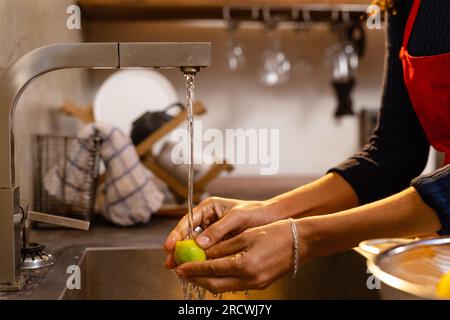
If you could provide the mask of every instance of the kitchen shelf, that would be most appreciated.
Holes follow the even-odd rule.
[[[273,13],[279,15],[283,14],[290,17],[292,8],[299,7],[297,8],[307,7],[311,12],[311,16],[312,20],[323,20],[330,19],[330,11],[335,10],[348,11],[353,19],[364,12],[370,2],[366,0],[250,0],[79,0],[78,2],[82,10],[84,17],[90,20],[123,20],[144,19],[149,20],[194,19],[223,19],[223,7],[230,7],[233,19],[250,19],[255,20],[254,14],[252,17],[252,9],[262,11],[264,7],[270,7]],[[262,20],[262,14],[259,14],[257,20]],[[299,18],[301,21],[301,14]]]

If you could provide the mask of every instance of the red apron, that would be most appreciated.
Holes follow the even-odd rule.
[[[417,16],[421,1],[415,0],[409,16],[405,30],[400,56],[403,66],[404,79],[413,107],[418,118],[431,145],[437,150],[445,153],[445,164],[450,164],[450,53],[428,56],[411,56],[407,50],[407,45]]]

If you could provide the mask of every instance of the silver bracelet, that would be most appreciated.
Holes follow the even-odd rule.
[[[299,261],[299,245],[297,227],[295,223],[294,219],[290,218],[289,220],[291,227],[292,234],[293,240],[293,277],[296,277],[298,269]]]

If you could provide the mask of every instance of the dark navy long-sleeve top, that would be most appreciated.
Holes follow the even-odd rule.
[[[450,165],[445,166],[430,174],[418,177],[423,170],[427,162],[430,144],[412,106],[403,77],[402,63],[399,57],[405,27],[413,1],[409,0],[399,0],[395,2],[397,15],[388,15],[386,59],[382,101],[378,123],[369,143],[361,151],[328,171],[338,173],[350,184],[358,196],[360,204],[368,203],[396,193],[411,185],[417,190],[423,200],[435,210],[441,222],[442,228],[441,233],[450,235]],[[423,56],[440,54],[450,52],[450,0],[424,0],[421,4],[408,45],[408,52],[414,56]]]

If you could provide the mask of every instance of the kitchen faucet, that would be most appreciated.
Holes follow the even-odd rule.
[[[196,73],[203,67],[209,66],[211,61],[211,44],[206,42],[159,42],[127,43],[114,42],[110,43],[61,43],[38,48],[29,52],[20,58],[0,74],[0,290],[20,290],[24,282],[18,271],[21,263],[21,247],[20,226],[23,218],[20,212],[20,188],[15,178],[14,141],[14,129],[13,124],[15,108],[23,92],[32,80],[46,73],[56,70],[70,68],[104,68],[108,69],[123,68],[180,68],[183,73]]]

